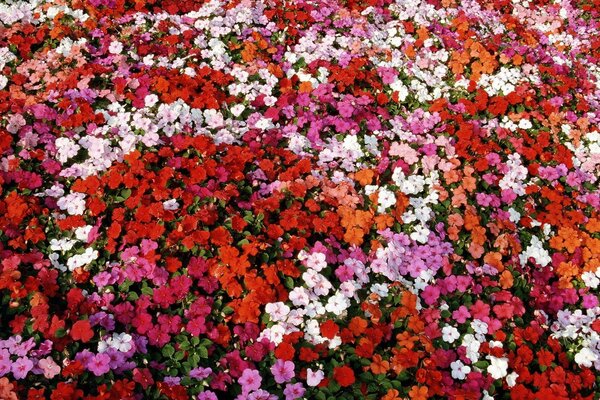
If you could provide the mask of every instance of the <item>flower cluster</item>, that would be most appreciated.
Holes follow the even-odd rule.
[[[200,399],[412,399],[594,399],[600,391],[600,128],[600,5],[598,1],[412,0],[150,0],[34,0],[0,4],[0,309],[0,399]]]

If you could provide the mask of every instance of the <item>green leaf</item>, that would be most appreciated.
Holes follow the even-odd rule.
[[[168,344],[164,346],[162,350],[162,355],[169,358],[174,355],[175,351],[174,347],[172,345]]]
[[[135,292],[130,292],[128,295],[127,300],[130,301],[134,301],[139,299],[139,295]]]
[[[145,286],[147,287],[142,287],[141,291],[143,295],[144,294],[149,295],[153,295],[153,289],[149,287]]]
[[[197,353],[200,358],[208,358],[208,351],[206,347],[200,347],[197,349]]]
[[[67,332],[64,328],[60,328],[56,330],[54,335],[58,338],[61,338],[66,336]]]

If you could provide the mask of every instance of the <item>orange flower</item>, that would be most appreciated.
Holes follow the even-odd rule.
[[[428,389],[427,387],[423,387],[413,386],[409,392],[409,397],[413,400],[426,400],[428,397]]]
[[[514,279],[512,274],[509,270],[505,270],[501,273],[500,278],[500,286],[504,289],[508,289],[512,287],[514,282]]]
[[[383,397],[381,397],[381,400],[402,400],[402,399],[399,395],[399,391],[395,389],[389,389]]]
[[[484,257],[484,262],[494,267],[500,272],[504,271],[504,266],[502,263],[502,256],[500,253],[496,252],[488,252]]]
[[[374,171],[371,169],[366,169],[356,172],[354,175],[354,179],[359,182],[362,186],[370,185],[374,177]]]
[[[360,317],[357,316],[352,318],[348,327],[353,334],[355,336],[359,336],[364,332],[368,325],[368,322],[364,319]]]
[[[382,358],[381,355],[377,354],[373,356],[372,362],[369,367],[371,371],[375,374],[385,374],[389,371],[390,367],[390,363]]]

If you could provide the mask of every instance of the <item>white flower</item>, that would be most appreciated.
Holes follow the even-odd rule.
[[[109,53],[114,54],[116,55],[121,53],[123,49],[123,45],[121,42],[117,41],[112,41],[109,47]]]
[[[172,211],[173,210],[177,210],[179,207],[179,205],[176,199],[169,199],[171,200],[164,201],[163,204],[164,209]]]
[[[506,381],[508,386],[510,387],[514,387],[516,384],[517,379],[519,375],[515,372],[512,372],[506,376]]]
[[[307,385],[313,387],[317,386],[324,378],[324,373],[320,370],[313,371],[310,367],[307,370]]]
[[[598,360],[598,355],[593,352],[588,347],[583,347],[575,356],[575,362],[580,366],[589,368],[593,366],[591,365]]]
[[[70,139],[66,137],[60,137],[55,140],[55,144],[57,151],[56,157],[61,163],[65,163],[70,158],[76,155],[79,151],[81,147],[76,143]]]
[[[290,307],[286,305],[282,302],[278,302],[274,303],[268,303],[265,307],[265,311],[269,314],[271,321],[284,321],[286,317],[290,311]]]
[[[297,307],[309,305],[310,299],[307,289],[302,287],[295,287],[289,294],[289,298],[293,305]]]
[[[430,230],[426,227],[422,225],[418,225],[414,227],[414,232],[411,233],[410,236],[411,239],[419,243],[423,244],[427,243]]]
[[[394,193],[389,190],[385,188],[381,188],[378,194],[378,213],[384,213],[387,208],[392,206],[396,204],[396,197]]]
[[[314,293],[319,296],[323,296],[327,295],[332,287],[332,285],[329,280],[322,275],[319,274],[320,278],[318,282],[312,287]]]
[[[0,75],[0,90],[4,89],[6,86],[8,82],[8,78],[5,76],[1,74]]]
[[[62,210],[66,210],[68,214],[73,215],[82,215],[85,210],[85,193],[71,193],[66,196],[60,198],[57,202],[58,207]]]
[[[471,372],[471,368],[468,366],[464,364],[459,360],[457,360],[451,363],[451,367],[452,371],[451,374],[454,379],[464,380],[469,373]]]
[[[518,127],[522,129],[531,129],[532,127],[532,123],[527,119],[523,119],[519,121]]]
[[[61,239],[57,239],[53,238],[50,242],[50,249],[54,251],[60,251],[64,253],[65,252],[71,250],[76,242],[76,241],[65,238]]]
[[[235,117],[239,117],[245,109],[245,106],[241,104],[237,104],[232,107],[231,108],[231,112]]]
[[[124,333],[116,334],[118,333],[113,333],[113,336],[107,340],[107,343],[113,348],[119,351],[124,352],[129,351],[132,347],[132,336],[128,334]]]
[[[102,340],[98,342],[98,353],[102,353],[106,352],[109,348],[107,341]]]
[[[507,376],[508,362],[508,358],[501,358],[492,356],[488,356],[491,362],[486,371],[495,379],[500,379]]]
[[[450,343],[452,343],[460,337],[460,335],[459,331],[455,328],[451,326],[447,325],[442,330],[442,338],[445,342]]]
[[[371,288],[371,292],[375,293],[381,297],[386,297],[388,294],[388,285],[384,283],[385,284],[381,284],[377,283],[373,284]]]
[[[325,254],[318,252],[314,252],[309,255],[306,259],[306,263],[308,267],[313,269],[316,271],[320,271],[324,268],[327,267],[326,256]]]
[[[590,271],[587,271],[581,275],[581,277],[587,287],[594,289],[596,289],[600,283],[600,280],[597,275]]]
[[[78,254],[71,257],[67,260],[67,266],[71,272],[78,268],[86,265],[98,258],[98,251],[94,250],[90,247],[88,247],[83,254]]]
[[[463,338],[461,345],[466,347],[466,355],[473,363],[478,361],[479,357],[479,350],[481,343],[476,339],[474,335],[470,334],[465,334]]]
[[[350,303],[346,297],[341,293],[337,292],[334,296],[330,297],[325,307],[325,310],[332,313],[336,315],[340,315],[344,311],[350,306]]]
[[[145,107],[151,108],[152,107],[157,103],[158,103],[159,99],[157,95],[155,94],[148,94],[150,95],[146,95],[144,99]]]
[[[89,233],[91,231],[92,227],[91,225],[85,225],[87,226],[80,227],[75,229],[75,235],[78,240],[87,242]]]

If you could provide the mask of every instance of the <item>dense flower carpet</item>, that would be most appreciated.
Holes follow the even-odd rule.
[[[597,399],[600,395],[600,128],[600,2],[596,0],[126,0],[8,0],[0,4],[0,400],[359,399]]]

